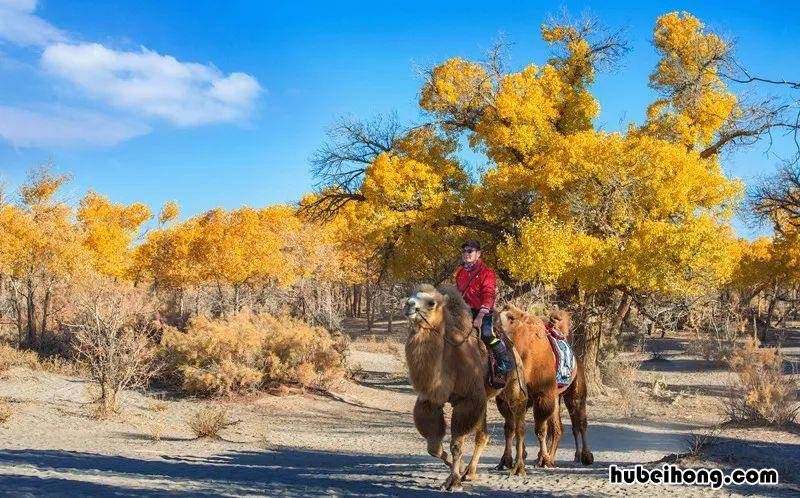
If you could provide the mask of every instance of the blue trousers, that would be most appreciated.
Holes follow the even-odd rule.
[[[498,339],[494,333],[493,328],[493,313],[490,312],[484,316],[480,329],[480,335],[481,339],[488,348],[498,341]],[[471,309],[473,320],[477,317],[479,310],[477,309]]]

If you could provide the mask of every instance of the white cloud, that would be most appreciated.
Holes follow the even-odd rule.
[[[0,47],[4,42],[19,46],[32,47],[41,55],[40,63],[50,76],[65,80],[76,87],[88,97],[116,108],[117,118],[105,111],[90,111],[76,107],[30,106],[0,105],[0,137],[16,146],[33,147],[80,145],[110,145],[150,132],[150,126],[143,121],[142,116],[164,119],[177,126],[194,126],[212,123],[238,121],[246,118],[252,113],[262,89],[255,77],[241,72],[225,74],[212,65],[183,62],[170,55],[165,55],[143,48],[138,51],[119,51],[94,43],[82,43],[36,15],[37,0],[0,0]],[[21,62],[9,59],[0,52],[0,68],[6,70],[23,67]]]
[[[63,41],[67,39],[66,35],[60,30],[35,15],[37,0],[0,0],[0,41],[4,40],[15,44],[29,46],[44,46],[50,43]]]
[[[64,107],[35,110],[18,107],[0,105],[0,137],[15,146],[22,147],[65,146],[111,146],[128,139],[148,133],[151,128],[144,124],[123,120],[86,110]]]
[[[143,48],[139,51],[117,51],[95,43],[74,44],[57,43],[46,47],[41,60],[43,67],[52,73],[73,83],[88,96],[132,112],[163,118],[179,126],[191,126],[211,123],[241,120],[250,114],[262,89],[254,77],[237,71],[226,75],[213,66],[187,62]]]

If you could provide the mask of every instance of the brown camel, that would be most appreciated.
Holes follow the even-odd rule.
[[[426,439],[429,454],[444,461],[452,471],[442,487],[449,490],[461,488],[461,480],[475,480],[480,456],[489,440],[486,418],[487,400],[493,397],[503,398],[509,418],[514,425],[514,433],[518,438],[516,463],[509,466],[516,475],[525,475],[524,460],[522,456],[524,441],[524,418],[527,402],[524,390],[515,370],[508,375],[506,387],[501,390],[492,388],[487,381],[487,350],[473,330],[469,309],[457,289],[449,284],[438,288],[425,284],[416,288],[405,304],[404,313],[409,320],[410,328],[405,348],[411,383],[418,396],[413,413],[415,426]],[[475,449],[466,471],[461,475],[463,438],[475,431]],[[448,401],[452,406],[450,447],[452,462],[443,448],[446,426],[443,408]],[[515,353],[515,357],[519,362],[519,355]]]
[[[565,311],[554,311],[544,319],[529,314],[509,303],[500,314],[499,326],[513,342],[522,359],[524,374],[528,392],[528,405],[533,407],[536,433],[540,447],[537,462],[539,466],[554,466],[556,453],[563,431],[560,415],[560,401],[563,397],[571,419],[576,450],[575,461],[588,465],[593,463],[593,455],[589,449],[586,436],[587,427],[586,406],[587,389],[583,367],[577,356],[575,373],[570,384],[559,389],[555,377],[555,360],[549,341],[544,320],[549,320],[560,333],[566,336],[569,332],[570,315]],[[499,397],[496,405],[505,419],[505,451],[497,468],[501,469],[510,466],[512,440],[515,435],[516,415],[512,415],[508,408]]]

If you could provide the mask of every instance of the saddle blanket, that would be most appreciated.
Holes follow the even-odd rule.
[[[555,359],[555,371],[557,384],[559,389],[570,384],[575,370],[575,362],[574,353],[571,346],[567,343],[566,338],[553,328],[552,324],[547,324],[548,336]]]

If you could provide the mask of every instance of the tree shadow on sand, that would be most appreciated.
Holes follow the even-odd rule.
[[[253,494],[269,496],[326,496],[337,495],[360,496],[426,496],[440,493],[438,487],[447,475],[445,467],[428,457],[406,456],[383,456],[288,449],[280,449],[273,451],[233,451],[210,457],[167,457],[151,460],[58,450],[0,450],[0,466],[7,467],[0,479],[0,494],[47,496],[149,496],[156,494],[167,496],[209,496]],[[479,484],[466,483],[465,490],[503,496],[520,495],[516,493],[497,493]],[[559,492],[560,497],[572,495]]]

